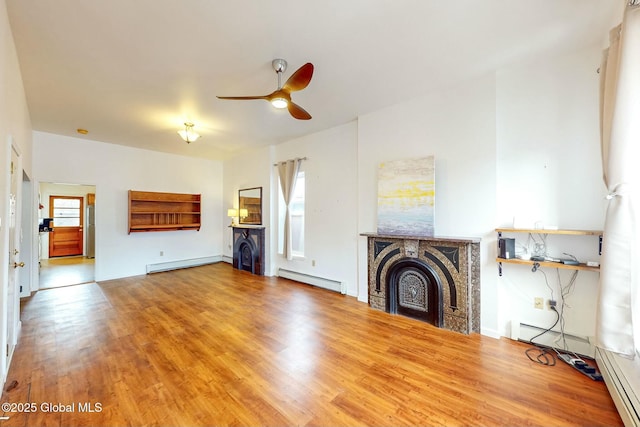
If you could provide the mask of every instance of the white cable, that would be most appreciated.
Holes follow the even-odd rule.
[[[564,329],[565,323],[564,313],[565,305],[570,308],[571,308],[566,302],[566,297],[573,291],[577,276],[579,272],[578,269],[574,271],[570,279],[569,283],[565,288],[562,284],[559,269],[556,269],[557,273],[559,288],[560,288],[561,300],[559,315],[560,315],[560,331],[561,335],[554,340],[558,345],[561,338],[563,343],[563,349],[568,352],[568,346],[566,342],[566,338]]]

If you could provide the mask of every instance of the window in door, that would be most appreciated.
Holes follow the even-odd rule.
[[[54,227],[74,226],[76,227],[80,226],[81,212],[81,199],[55,196],[53,199],[53,211]]]

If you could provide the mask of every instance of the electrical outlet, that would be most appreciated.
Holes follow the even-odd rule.
[[[539,309],[543,309],[544,301],[544,299],[540,297],[535,297],[534,300],[534,308]]]
[[[312,260],[311,264],[314,268],[316,265],[316,261],[314,260]]]
[[[548,301],[547,299],[549,309],[555,308],[557,304],[557,302],[558,301],[549,299]]]
[[[164,252],[162,251],[160,251],[160,256],[163,256],[164,254]]]

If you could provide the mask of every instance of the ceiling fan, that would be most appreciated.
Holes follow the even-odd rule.
[[[295,118],[301,120],[307,120],[311,119],[311,115],[300,106],[291,101],[290,92],[299,91],[307,87],[313,75],[314,67],[312,63],[307,63],[302,66],[291,75],[284,85],[281,84],[282,73],[287,69],[287,62],[283,59],[273,59],[272,65],[278,76],[278,88],[270,94],[262,96],[235,96],[231,97],[219,96],[217,98],[225,100],[250,100],[261,99],[269,101],[275,108],[287,108],[290,114]]]

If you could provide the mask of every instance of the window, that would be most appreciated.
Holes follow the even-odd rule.
[[[304,257],[304,239],[305,193],[305,175],[304,171],[298,171],[296,185],[290,202],[290,206],[292,242],[292,254],[296,257]],[[283,231],[286,208],[281,188],[279,194],[279,229]],[[282,231],[279,235],[279,253],[283,254],[283,244],[284,234]]]
[[[81,214],[81,200],[78,198],[68,198],[55,196],[53,199],[53,219],[54,227],[72,226],[76,227],[80,226]]]

